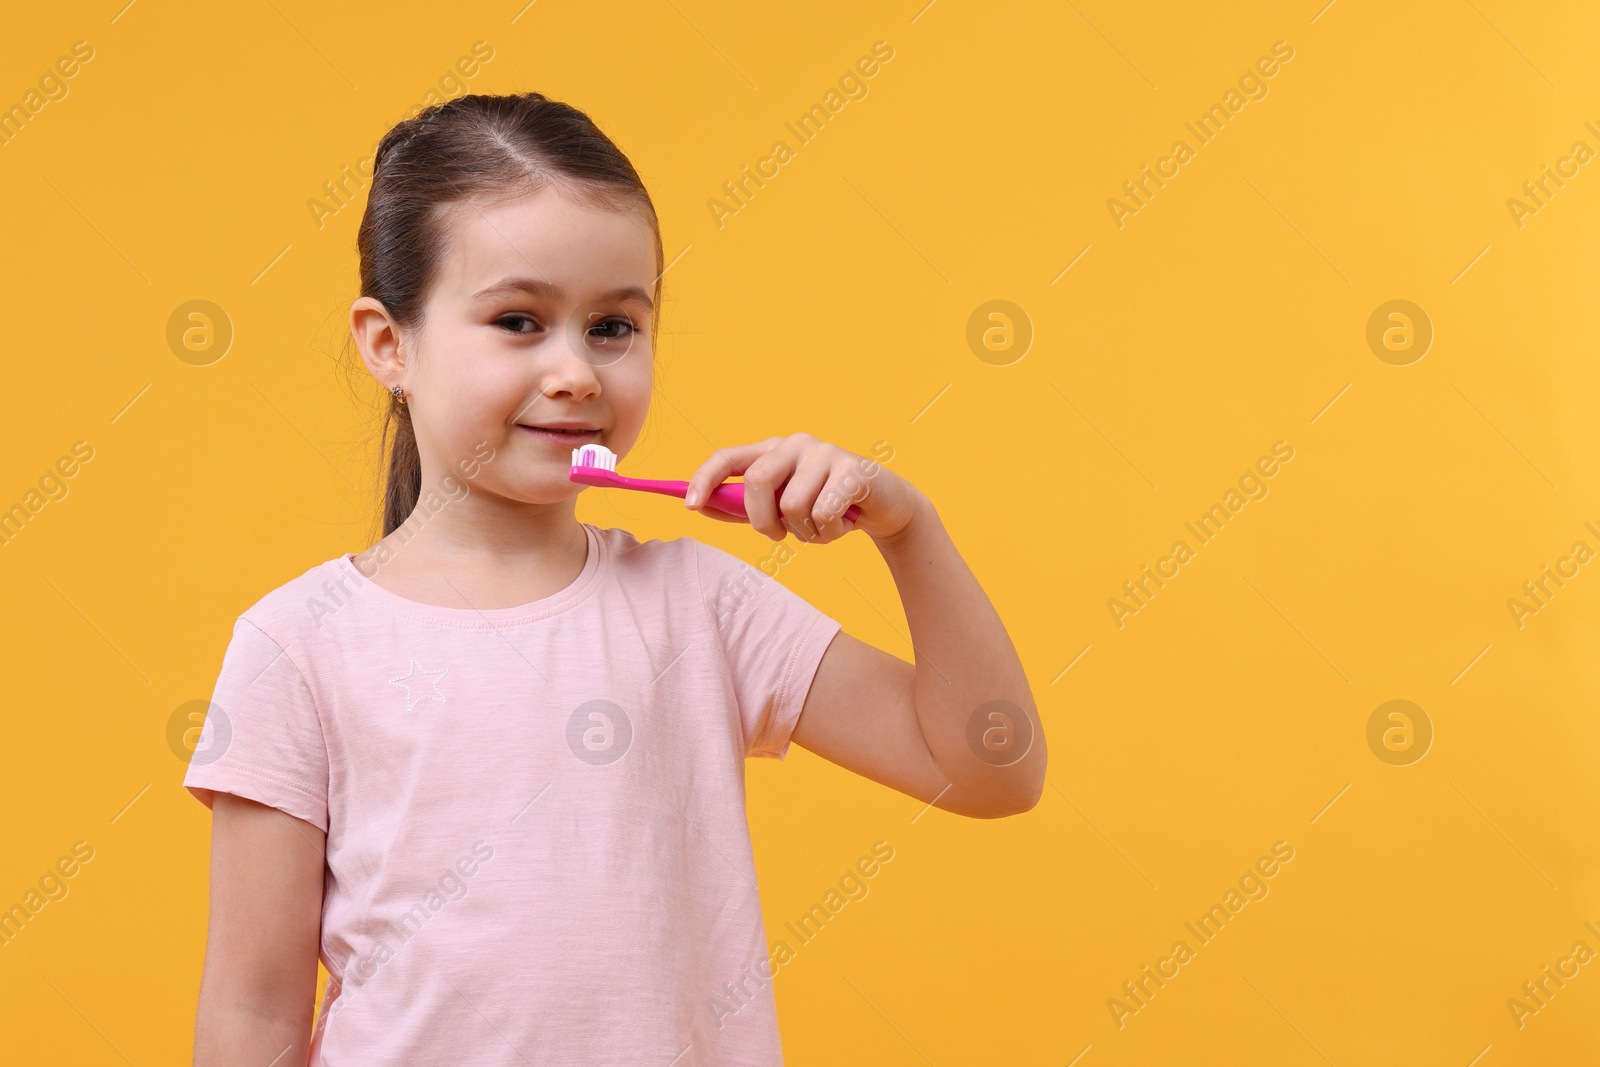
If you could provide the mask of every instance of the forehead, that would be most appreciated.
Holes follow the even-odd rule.
[[[623,210],[587,205],[553,185],[511,201],[496,203],[466,202],[447,207],[447,239],[441,260],[437,292],[451,300],[462,300],[510,275],[528,275],[553,282],[573,296],[634,284],[650,292],[656,275],[654,235],[642,209]]]

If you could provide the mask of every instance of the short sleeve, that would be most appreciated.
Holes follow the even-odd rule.
[[[747,757],[785,758],[792,735],[820,661],[841,624],[774,579],[723,550],[687,538],[694,550],[701,596],[722,644],[736,695]]]
[[[275,807],[327,831],[328,756],[322,726],[310,686],[289,654],[262,630],[241,616],[235,623],[200,736],[182,785],[210,809],[219,790]]]

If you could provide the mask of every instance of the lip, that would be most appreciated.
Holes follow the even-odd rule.
[[[599,427],[585,421],[576,419],[559,419],[537,424],[517,424],[542,429],[579,430],[598,431]]]
[[[516,424],[534,438],[562,445],[569,448],[579,447],[584,444],[597,442],[602,434],[599,430],[581,422],[558,421],[538,426],[533,426],[526,424]]]

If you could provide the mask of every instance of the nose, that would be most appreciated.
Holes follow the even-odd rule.
[[[550,347],[553,362],[544,375],[543,393],[550,397],[566,396],[578,400],[600,395],[601,386],[592,355],[585,346],[584,329],[567,329],[561,342]]]

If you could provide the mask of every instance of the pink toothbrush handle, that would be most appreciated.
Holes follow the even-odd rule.
[[[744,482],[724,482],[712,491],[704,505],[738,517],[748,518],[744,503]],[[860,513],[859,506],[851,504],[844,513],[844,519],[852,523],[856,522]],[[787,521],[780,515],[780,521],[787,525]]]
[[[613,471],[597,468],[572,467],[568,477],[583,484],[636,490],[685,498],[689,483],[685,481],[634,478],[620,475]],[[725,482],[714,488],[703,505],[736,517],[749,519],[744,503],[744,482]],[[858,521],[860,508],[852,503],[844,512],[844,518],[851,523]],[[780,522],[787,526],[787,521],[780,515]]]

